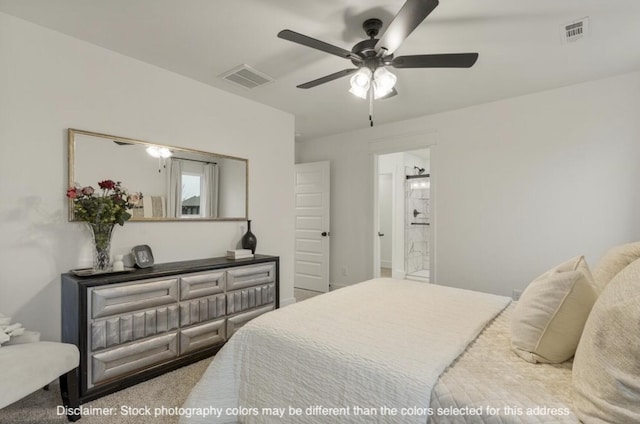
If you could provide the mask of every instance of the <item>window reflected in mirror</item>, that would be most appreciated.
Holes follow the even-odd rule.
[[[205,188],[204,180],[204,173],[200,173],[182,172],[182,179],[181,212],[181,217],[199,217],[206,213],[204,211],[204,204],[206,197],[207,188]],[[211,216],[217,216],[217,210],[211,213]],[[201,215],[201,203],[203,213]]]

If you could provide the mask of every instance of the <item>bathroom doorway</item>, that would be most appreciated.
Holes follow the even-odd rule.
[[[379,261],[379,273],[381,277],[405,278],[431,283],[432,277],[431,267],[432,245],[432,220],[430,154],[430,148],[377,155],[377,202]]]

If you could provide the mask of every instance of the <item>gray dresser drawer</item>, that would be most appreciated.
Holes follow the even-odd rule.
[[[212,296],[202,299],[196,299],[180,303],[180,326],[182,327],[207,321],[222,317],[226,314],[226,309],[225,294],[221,294],[216,296]]]
[[[247,287],[274,282],[276,277],[275,274],[275,263],[268,263],[266,264],[254,265],[234,268],[227,270],[227,291],[241,289]]]
[[[209,272],[196,274],[190,274],[180,277],[180,299],[184,300],[211,295],[224,292],[225,288],[225,280],[226,272],[224,271]]]
[[[175,332],[146,340],[115,348],[91,355],[90,367],[91,375],[89,379],[90,386],[105,382],[119,376],[125,375],[131,372],[143,369],[154,364],[169,360],[178,356],[178,334]]]
[[[227,329],[226,336],[228,340],[233,334],[236,331],[249,321],[261,315],[274,309],[275,305],[271,304],[266,306],[243,313],[236,315],[227,319]]]
[[[150,336],[164,333],[177,329],[179,325],[179,318],[178,305],[170,305],[151,310],[142,311],[94,321],[91,325],[91,344],[90,349],[95,351],[144,338]]]
[[[93,288],[89,289],[89,293],[91,305],[91,318],[97,318],[145,309],[176,302],[178,299],[178,291],[177,278],[171,278],[162,280],[137,281],[120,285],[115,285],[104,288]]]
[[[199,325],[181,330],[180,337],[180,355],[224,342],[226,338],[225,335],[226,332],[225,319],[221,319],[208,323]]]
[[[275,284],[268,284],[255,287],[250,287],[232,292],[226,293],[227,306],[226,314],[232,314],[240,312],[273,302],[275,301]]]

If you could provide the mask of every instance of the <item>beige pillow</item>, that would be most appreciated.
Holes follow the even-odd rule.
[[[621,271],[629,264],[640,258],[640,242],[635,242],[616,246],[607,251],[595,267],[593,271],[593,275],[597,288],[599,294],[603,291],[606,285]]]
[[[522,294],[520,299],[513,312],[511,327],[511,347],[520,357],[529,362],[559,363],[568,360],[574,355],[585,323],[597,296],[591,274],[583,256],[579,256],[563,263],[548,271],[532,281]]]
[[[588,319],[575,356],[572,376],[573,404],[579,418],[586,423],[640,423],[640,260],[636,260],[615,276],[597,300]]]

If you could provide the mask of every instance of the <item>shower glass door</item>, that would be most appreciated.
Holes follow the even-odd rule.
[[[421,174],[419,175],[407,175],[405,185],[405,262],[406,278],[429,282],[430,276],[430,248],[429,244],[430,236],[430,174]]]

